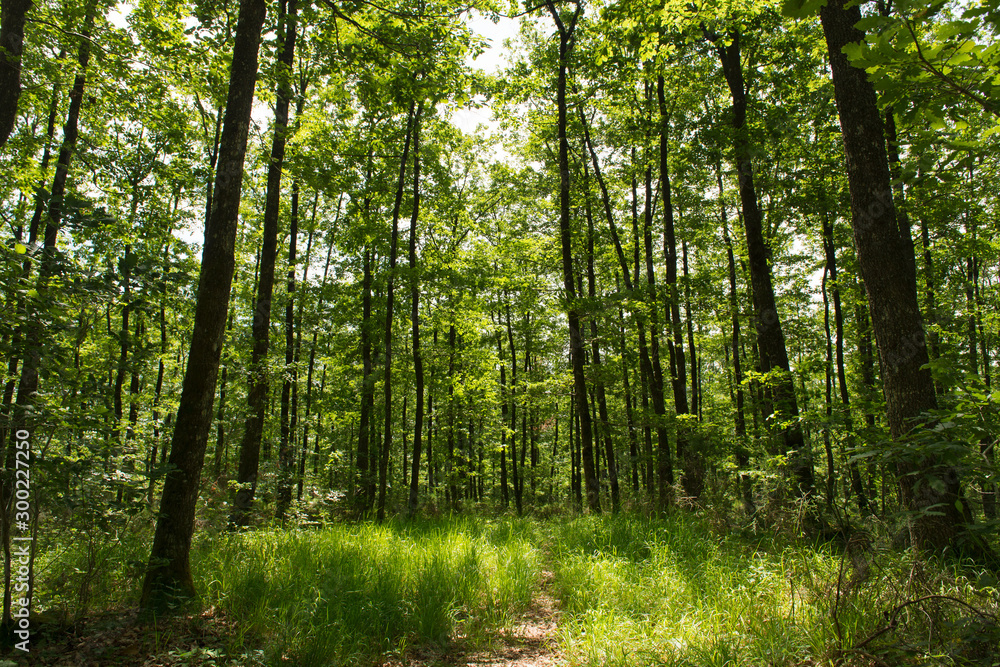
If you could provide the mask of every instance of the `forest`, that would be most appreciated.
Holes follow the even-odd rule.
[[[0,30],[0,354],[0,543],[3,565],[0,665],[350,665],[789,666],[1000,665],[1000,518],[998,514],[1000,396],[991,388],[1000,350],[1000,16],[996,0],[173,0],[3,0]]]

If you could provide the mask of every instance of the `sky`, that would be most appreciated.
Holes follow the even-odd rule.
[[[486,51],[477,58],[468,57],[467,64],[471,67],[489,74],[496,74],[509,65],[510,49],[504,46],[505,40],[515,38],[519,31],[519,19],[501,18],[497,25],[481,14],[472,10],[468,19],[469,26],[477,34],[487,38],[488,42]],[[485,107],[478,109],[458,109],[453,117],[454,125],[467,134],[473,134],[479,125],[483,124],[490,130],[495,129],[490,108]]]

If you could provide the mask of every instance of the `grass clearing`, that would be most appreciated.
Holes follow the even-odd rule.
[[[1000,666],[1000,595],[994,574],[876,548],[863,534],[851,539],[849,546],[790,540],[777,534],[754,535],[714,530],[708,521],[690,513],[676,513],[663,519],[631,514],[543,519],[475,516],[332,525],[323,529],[200,533],[192,562],[204,611],[149,627],[134,623],[134,604],[115,607],[110,590],[130,601],[142,584],[142,569],[129,558],[105,559],[84,588],[69,576],[64,594],[51,602],[69,604],[87,592],[90,608],[103,611],[48,625],[40,619],[39,649],[56,664],[231,666],[297,665],[328,666],[482,664],[657,667],[872,667],[908,665]],[[81,540],[52,560],[47,573],[62,573],[86,559],[91,543]],[[542,634],[518,645],[518,632],[528,620]],[[59,606],[47,606],[46,616],[60,618]]]
[[[380,657],[405,654],[409,646],[443,645],[459,635],[474,644],[514,622],[517,613],[527,606],[540,575],[539,555],[526,522],[493,522],[460,519],[443,521],[393,522],[383,525],[337,525],[317,531],[263,531],[220,537],[202,551],[196,570],[212,577],[201,583],[207,599],[238,622],[242,636],[266,647],[263,658],[267,664],[279,663],[283,657],[308,665],[351,665],[374,661]]]

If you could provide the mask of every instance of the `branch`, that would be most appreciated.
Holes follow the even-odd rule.
[[[927,59],[924,54],[917,36],[908,18],[903,17],[904,24],[911,36],[915,45],[918,57],[924,65],[924,69],[940,79],[959,93],[971,99],[980,105],[986,111],[1000,118],[1000,112],[996,109],[985,99],[955,81],[942,72],[936,69]]]

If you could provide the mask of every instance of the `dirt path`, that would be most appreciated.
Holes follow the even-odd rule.
[[[555,667],[563,662],[556,645],[556,633],[560,613],[555,600],[550,591],[554,575],[549,571],[543,571],[542,581],[533,598],[531,605],[511,631],[501,634],[499,647],[492,651],[468,655],[456,663],[468,667],[503,666],[514,667]]]
[[[446,649],[418,650],[409,654],[406,659],[387,663],[384,667],[557,667],[565,663],[558,650],[556,635],[560,613],[556,600],[551,592],[554,577],[551,571],[543,570],[540,584],[534,593],[530,606],[511,629],[501,632],[484,648],[473,650],[466,646],[461,638]]]

